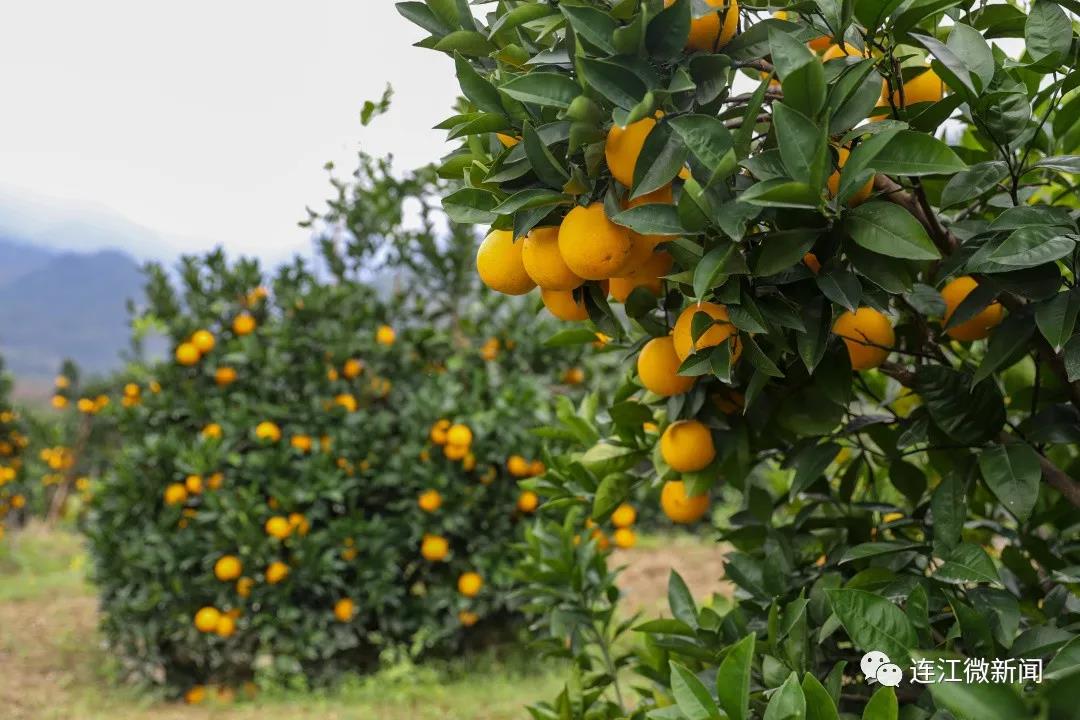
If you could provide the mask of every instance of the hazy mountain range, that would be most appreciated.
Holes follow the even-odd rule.
[[[0,350],[20,386],[25,390],[53,376],[65,358],[73,358],[89,373],[106,372],[121,366],[121,352],[128,348],[129,326],[128,301],[141,297],[143,281],[137,262],[125,252],[109,250],[81,253],[50,250],[0,236]]]

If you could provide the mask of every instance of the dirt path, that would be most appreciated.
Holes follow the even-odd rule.
[[[731,596],[732,586],[723,579],[723,561],[725,550],[721,545],[710,546],[674,540],[667,546],[615,552],[611,561],[617,566],[626,566],[619,579],[619,585],[624,593],[623,602],[627,613],[642,612],[656,616],[669,616],[667,598],[668,579],[673,568],[684,579],[700,606],[715,594]]]

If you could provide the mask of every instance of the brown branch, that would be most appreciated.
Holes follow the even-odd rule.
[[[1044,481],[1056,490],[1075,507],[1080,508],[1080,484],[1052,462],[1034,447],[1038,456],[1040,467]],[[916,375],[906,368],[895,363],[885,362],[879,368],[882,373],[896,380],[903,386],[913,390],[917,390]],[[1016,439],[1003,430],[998,439],[1000,443],[1005,444],[1012,442]]]
[[[728,129],[736,129],[742,127],[743,123],[743,118],[736,118],[723,122]],[[756,116],[754,124],[756,124],[771,121],[771,114],[767,113],[763,113]]]

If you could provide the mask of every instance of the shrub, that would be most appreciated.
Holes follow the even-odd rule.
[[[528,306],[473,291],[468,230],[453,227],[449,252],[433,229],[435,218],[422,209],[418,230],[404,229],[401,204],[430,192],[429,173],[393,180],[383,166],[365,157],[354,183],[343,183],[330,211],[309,221],[322,233],[322,277],[298,259],[268,279],[253,261],[227,262],[221,252],[182,261],[177,289],[163,268],[150,265],[143,325],[163,328],[170,340],[170,361],[151,368],[160,389],[120,412],[121,453],[93,499],[89,531],[107,638],[132,675],[201,699],[208,683],[234,686],[259,676],[323,682],[343,671],[373,667],[385,652],[418,656],[499,639],[517,617],[509,600],[512,538],[532,507],[522,502],[507,465],[515,455],[527,460],[525,474],[543,472],[533,427],[549,420],[548,395],[574,391],[558,381],[563,368],[576,366],[580,351],[539,347]],[[429,291],[433,286],[397,257],[413,246],[422,250],[408,261],[440,269],[439,284],[457,288],[456,294]],[[364,277],[384,280],[395,289],[377,288]]]
[[[0,542],[5,534],[5,522],[18,521],[25,512],[27,491],[24,485],[24,453],[29,442],[19,411],[14,407],[11,399],[12,383],[10,376],[6,374],[2,357],[0,357]]]
[[[542,284],[545,303],[555,316],[593,324],[633,356],[635,375],[597,411],[574,419],[569,428],[588,446],[531,485],[548,497],[551,513],[578,506],[600,524],[628,493],[649,485],[669,517],[688,524],[703,516],[712,497],[730,506],[718,535],[732,545],[726,572],[738,588],[737,602],[698,608],[675,580],[670,618],[642,626],[640,702],[615,695],[610,663],[595,663],[605,635],[579,632],[593,651],[578,653],[579,667],[598,671],[572,681],[555,706],[533,710],[538,718],[658,718],[898,716],[960,718],[1073,717],[1067,696],[1077,679],[1076,523],[1080,501],[1076,436],[1080,429],[1080,338],[1077,334],[1076,111],[1072,17],[1057,3],[1042,0],[1028,7],[963,3],[815,3],[764,18],[761,7],[698,1],[503,3],[479,19],[460,4],[399,2],[401,13],[431,34],[418,44],[453,55],[465,102],[442,126],[464,141],[439,169],[462,184],[443,200],[452,217],[492,227],[500,261],[479,273],[494,290],[523,289],[504,280],[522,274]],[[923,657],[1045,660],[1044,682],[905,684],[876,692],[860,681],[859,657],[881,649],[908,671]],[[556,235],[551,260],[573,280],[560,288],[518,258]],[[569,598],[548,621],[558,638],[605,619],[576,614]],[[565,568],[564,579],[595,577],[582,558]],[[1024,38],[1015,59],[987,38]]]

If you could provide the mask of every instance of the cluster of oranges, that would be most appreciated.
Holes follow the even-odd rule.
[[[470,451],[473,440],[473,434],[470,428],[462,423],[455,424],[445,418],[437,421],[431,428],[429,432],[429,438],[436,446],[441,446],[444,456],[450,461],[461,461],[464,469],[471,472],[476,466],[476,456]]]
[[[0,406],[0,540],[2,540],[5,531],[3,521],[9,511],[25,507],[26,497],[19,492],[10,492],[10,488],[19,475],[23,467],[22,452],[29,444],[29,438],[22,432],[17,424],[19,416],[13,409]]]
[[[179,344],[174,352],[176,360],[181,366],[190,367],[196,365],[216,347],[216,338],[211,332],[205,329],[200,329],[193,333],[188,340]],[[242,313],[235,318],[233,323],[234,331],[238,336],[249,334],[254,331],[256,325],[254,317],[247,313]]]
[[[586,521],[586,527],[591,530],[591,536],[596,542],[599,548],[603,550],[609,549],[612,544],[621,549],[631,549],[636,545],[637,539],[636,534],[632,528],[637,519],[637,510],[629,503],[624,502],[617,507],[611,515],[610,520],[615,529],[612,533],[610,538],[591,520]]]

